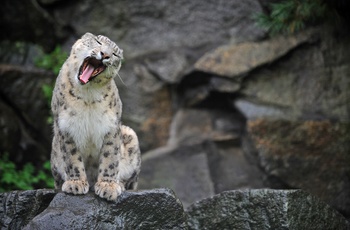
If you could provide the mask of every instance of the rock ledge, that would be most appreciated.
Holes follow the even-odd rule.
[[[185,211],[180,201],[170,189],[163,188],[133,192],[128,191],[123,193],[115,202],[109,202],[98,197],[92,193],[80,196],[68,195],[61,192],[57,193],[53,190],[44,189],[29,191],[15,191],[0,194],[0,229],[6,229],[349,229],[349,224],[344,217],[327,205],[311,195],[301,190],[276,190],[264,189],[227,191],[217,195],[202,200],[193,204]]]

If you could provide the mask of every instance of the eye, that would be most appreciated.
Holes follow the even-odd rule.
[[[102,45],[102,43],[96,39],[94,40],[100,45]]]

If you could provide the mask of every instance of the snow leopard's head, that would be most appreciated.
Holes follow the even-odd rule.
[[[85,33],[80,39],[76,41],[72,48],[70,56],[78,63],[78,69],[76,69],[75,77],[77,78],[82,85],[92,82],[99,84],[106,82],[115,77],[118,73],[121,67],[121,63],[123,58],[123,50],[118,47],[115,43],[108,38],[104,36],[100,35],[96,36],[90,33]]]

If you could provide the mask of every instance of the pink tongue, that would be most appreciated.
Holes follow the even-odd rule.
[[[80,79],[81,83],[86,84],[89,80],[90,77],[94,70],[94,67],[90,65],[87,65],[87,66],[81,75],[79,79]]]

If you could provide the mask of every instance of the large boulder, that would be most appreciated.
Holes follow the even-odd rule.
[[[0,194],[0,229],[143,229],[340,229],[349,229],[349,223],[337,212],[313,196],[301,190],[273,190],[263,189],[227,191],[194,203],[185,212],[180,201],[170,189],[156,189],[136,192],[126,191],[113,203],[100,198],[91,192],[85,195],[71,195],[46,189],[26,191],[14,191]]]
[[[238,141],[239,138],[244,129],[244,118],[238,113],[232,111],[218,110],[213,109],[209,110],[205,109],[196,109],[179,109],[173,118],[170,128],[170,136],[168,142],[169,145],[189,145],[203,142],[205,140],[217,141],[234,140]]]
[[[346,219],[327,205],[316,198],[300,190],[263,190],[228,191],[207,199],[198,202],[192,205],[187,209],[189,229],[257,229],[261,230],[270,229],[289,229],[293,230],[298,229],[349,229],[350,226]]]
[[[237,78],[259,67],[273,62],[284,56],[299,46],[312,41],[311,38],[312,33],[301,33],[294,36],[284,37],[286,36],[281,36],[267,40],[256,42],[244,42],[237,44],[224,45],[217,48],[213,51],[207,53],[196,62],[194,66],[198,70],[205,72],[228,77],[233,78]]]
[[[350,66],[348,62],[350,55],[348,51],[350,46],[349,39],[349,34],[345,34],[341,37],[336,35],[335,29],[325,26],[320,26],[303,31],[295,35],[275,37],[261,41],[245,41],[240,43],[224,44],[204,54],[194,65],[195,69],[185,77],[183,87],[183,96],[188,105],[201,104],[217,93],[225,94],[228,101],[232,97],[232,105],[245,115],[247,119],[255,119],[261,117],[268,117],[284,119],[316,119],[349,120],[349,84]]]
[[[176,197],[172,191],[168,189],[157,189],[157,190],[130,192],[125,192],[118,198],[116,202],[109,202],[96,196],[92,193],[80,196],[68,195],[64,193],[56,193],[52,190],[42,190],[18,192],[18,191],[0,194],[0,222],[1,228],[10,229],[186,229],[186,215],[183,210],[182,204]]]
[[[188,60],[189,56],[183,48],[192,48],[196,55],[196,50],[202,53],[201,46],[212,46],[230,39],[239,40],[254,40],[264,35],[264,31],[256,27],[252,15],[262,11],[260,4],[257,0],[248,0],[243,2],[238,0],[221,2],[219,5],[215,0],[207,1],[188,1],[182,0],[174,2],[167,2],[147,0],[139,2],[129,1],[122,2],[85,0],[73,3],[64,1],[60,7],[52,9],[55,19],[65,25],[70,26],[77,36],[89,31],[95,33],[105,34],[118,43],[125,51],[127,59],[144,56],[143,61],[147,61],[151,68],[153,61],[165,63],[169,61],[170,66],[158,65],[154,66],[153,70],[167,79],[169,74],[168,70],[175,70],[174,66],[181,66],[181,56]],[[152,53],[154,55],[149,57],[143,55]],[[99,20],[91,20],[91,18],[99,18]]]
[[[335,120],[348,121],[350,117],[350,106],[348,102],[350,98],[349,91],[349,84],[350,66],[348,61],[350,57],[350,48],[349,35],[344,35],[344,38],[335,37],[331,28],[323,27],[314,32],[314,41],[296,49],[277,61],[272,65],[265,66],[247,76],[240,92],[243,100],[257,106],[263,106],[281,111],[281,113],[271,115],[261,114],[261,117],[271,117],[285,119],[330,119]],[[253,119],[259,116],[259,112],[255,115],[248,112],[244,104],[238,102],[234,102],[238,109],[242,111],[249,119]]]
[[[300,188],[311,193],[334,207],[346,216],[350,216],[350,183],[349,179],[350,169],[350,123],[341,123],[326,121],[297,121],[275,120],[260,119],[253,121],[249,121],[247,125],[247,134],[243,145],[245,152],[251,159],[255,159],[255,164],[261,168],[265,175],[267,180],[272,188]]]
[[[19,191],[15,191],[4,193],[0,193],[0,225],[1,229],[21,229],[38,214],[45,210],[56,194],[55,190],[44,189],[39,190]]]

